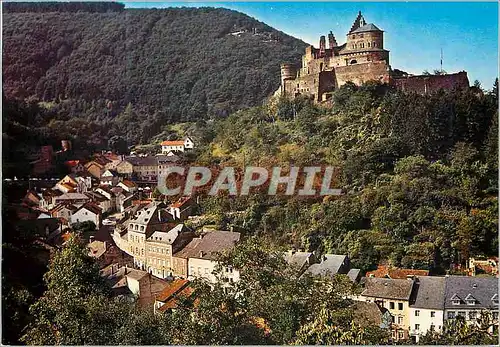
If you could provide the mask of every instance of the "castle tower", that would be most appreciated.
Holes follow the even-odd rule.
[[[337,42],[333,33],[330,31],[329,35],[328,33],[329,49],[333,49],[333,48],[338,46]]]
[[[320,57],[324,57],[325,56],[326,46],[326,42],[325,37],[323,34],[321,37],[320,35],[319,51],[319,55]]]
[[[294,65],[289,63],[284,63],[280,65],[281,77],[281,91],[283,95],[286,93],[285,86],[286,85],[285,81],[295,79],[296,75],[296,70]]]
[[[367,24],[361,12],[360,10],[349,32],[350,33],[351,33],[355,30]]]

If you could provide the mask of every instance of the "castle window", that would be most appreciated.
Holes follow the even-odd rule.
[[[351,60],[350,64],[353,65],[351,64],[355,64],[358,62],[355,60]]]
[[[370,42],[368,42],[367,45],[367,47],[370,47]]]
[[[364,37],[364,34],[360,34],[359,37],[362,38]]]
[[[360,43],[360,48],[364,48],[364,43]]]
[[[377,47],[375,40],[373,43],[372,41],[372,47]]]
[[[353,34],[352,39],[355,39],[355,35],[354,36]]]

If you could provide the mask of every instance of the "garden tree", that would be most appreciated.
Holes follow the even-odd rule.
[[[118,323],[116,313],[108,303],[109,288],[103,278],[99,275],[99,270],[95,262],[88,254],[88,249],[73,235],[61,251],[56,253],[51,260],[48,271],[44,276],[47,289],[41,297],[30,308],[33,319],[27,327],[22,341],[28,344],[54,345],[59,344],[100,344],[113,343],[112,336],[108,334],[112,327]]]
[[[460,316],[451,321],[447,321],[441,332],[429,331],[419,339],[419,344],[424,345],[497,345],[499,338],[497,329],[495,333],[491,332],[495,325],[490,312],[482,311],[474,323],[466,322],[465,318]]]
[[[364,328],[348,323],[354,313],[351,300],[345,298],[356,291],[355,285],[345,276],[341,275],[331,278],[314,278],[308,275],[300,276],[299,269],[286,263],[282,252],[274,249],[260,239],[256,238],[250,238],[237,245],[233,251],[221,255],[220,260],[223,265],[220,269],[231,264],[236,268],[240,269],[240,281],[230,285],[230,293],[235,293],[246,317],[252,317],[262,319],[268,330],[266,337],[268,341],[274,344],[309,343],[320,343],[310,338],[305,337],[314,329],[311,323],[327,311],[331,319],[320,324],[327,324],[328,328],[334,330],[343,330],[346,335],[364,336],[372,327]],[[333,334],[330,339],[324,341],[348,341],[340,339],[334,340]],[[373,331],[377,331],[381,336],[385,334],[373,327]]]
[[[85,222],[81,222],[73,223],[71,226],[74,231],[81,235],[86,233],[95,231],[96,230],[96,226],[94,222],[90,221],[83,221]]]
[[[112,151],[118,154],[128,154],[128,148],[126,140],[119,136],[116,135],[111,137],[108,141],[108,148]]]

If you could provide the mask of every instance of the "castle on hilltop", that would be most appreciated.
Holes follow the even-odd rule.
[[[329,100],[333,91],[349,81],[359,85],[372,80],[393,85],[398,89],[425,94],[441,89],[468,88],[469,82],[465,70],[455,74],[437,75],[423,75],[415,76],[393,71],[389,63],[389,51],[384,48],[384,32],[372,23],[367,23],[360,11],[347,35],[346,43],[339,45],[332,31],[328,34],[328,49],[325,36],[320,36],[319,49],[309,45],[305,51],[300,68],[293,64],[287,63],[281,64],[281,85],[276,94],[294,97],[301,95],[307,96],[318,102]]]

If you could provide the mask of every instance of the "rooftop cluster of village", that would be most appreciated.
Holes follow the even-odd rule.
[[[196,230],[185,222],[197,217],[195,197],[182,197],[174,202],[153,195],[156,179],[161,171],[179,161],[183,151],[194,147],[193,139],[187,138],[182,141],[166,141],[162,143],[162,153],[155,156],[121,156],[109,152],[96,155],[86,162],[75,160],[67,162],[72,172],[56,182],[53,187],[41,189],[34,187],[28,190],[22,202],[11,206],[23,228],[38,233],[38,243],[44,246],[48,254],[62,247],[75,230],[85,230],[81,238],[88,243],[89,253],[99,264],[102,276],[111,284],[114,294],[136,300],[138,305],[153,310],[159,314],[175,308],[180,297],[196,299],[191,283],[193,279],[202,279],[210,283],[234,283],[239,281],[241,270],[225,263],[221,272],[218,255],[233,248],[244,238],[243,234],[229,230],[217,230],[207,227]],[[351,299],[356,301],[357,314],[367,318],[371,323],[390,330],[395,341],[412,337],[416,343],[420,336],[431,330],[440,331],[447,321],[463,315],[469,323],[475,322],[482,312],[489,312],[496,323],[490,329],[498,329],[498,268],[498,259],[468,260],[468,276],[430,276],[427,270],[399,269],[380,264],[377,270],[363,274],[360,270],[351,267],[349,256],[291,250],[283,253],[284,260],[300,272],[322,277],[344,275],[362,287],[361,293]],[[484,272],[490,276],[475,276]]]

